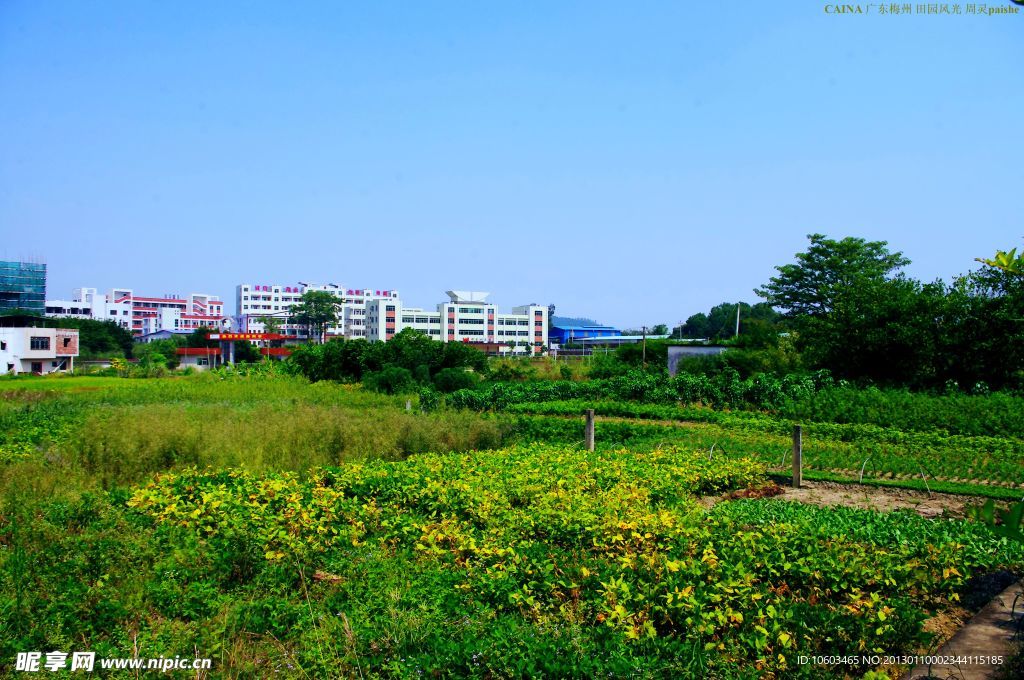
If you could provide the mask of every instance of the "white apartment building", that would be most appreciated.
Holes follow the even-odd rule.
[[[336,284],[316,284],[301,282],[297,285],[239,284],[236,288],[236,306],[235,329],[239,332],[265,332],[264,317],[275,318],[279,324],[279,332],[305,339],[306,329],[290,322],[290,308],[300,301],[306,291],[325,291],[337,297],[339,302],[339,322],[327,329],[327,337],[366,338],[366,303],[370,300],[398,299],[399,293],[393,290],[365,289],[349,289]]]
[[[166,295],[162,297],[149,297],[136,295],[132,289],[115,288],[100,296],[95,288],[79,288],[74,290],[72,300],[46,300],[46,316],[114,321],[138,336],[163,330],[172,331],[189,331],[201,327],[219,328],[224,315],[223,303],[218,296],[193,292],[187,296]]]
[[[351,289],[335,284],[320,285],[301,282],[296,286],[261,284],[239,284],[236,288],[236,313],[234,329],[240,332],[265,332],[264,317],[273,317],[279,322],[279,332],[302,339],[306,338],[306,329],[291,322],[290,309],[308,291],[327,291],[339,299],[339,321],[327,329],[327,337],[362,338],[372,341],[386,341],[405,328],[413,328],[438,341],[498,344],[508,347],[510,352],[539,354],[548,344],[548,307],[534,304],[515,307],[508,313],[500,313],[496,304],[486,301],[490,293],[471,291],[447,291],[448,301],[437,305],[434,311],[404,306],[397,290]]]
[[[61,371],[73,371],[74,359],[79,353],[79,335],[77,329],[22,327],[0,327],[0,373],[28,373],[43,374]]]
[[[370,300],[366,303],[366,338],[372,341],[386,341],[405,328],[413,328],[443,342],[481,343],[507,345],[511,352],[540,354],[548,345],[548,307],[535,304],[513,307],[511,313],[500,313],[496,304],[486,301],[490,293],[475,291],[445,291],[450,300],[438,304],[436,311],[431,312],[418,308],[404,308],[400,299]]]
[[[132,325],[132,305],[130,300],[124,299],[117,303],[109,302],[107,296],[99,294],[96,288],[83,288],[73,289],[71,300],[46,300],[45,305],[45,315],[51,317],[56,317],[113,321],[124,328],[131,329]]]

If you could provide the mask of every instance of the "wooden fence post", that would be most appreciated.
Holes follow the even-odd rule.
[[[793,446],[792,469],[792,487],[796,489],[801,487],[802,483],[802,427],[799,425],[794,425],[793,430]]]
[[[586,419],[585,430],[585,438],[587,450],[593,452],[595,449],[595,413],[594,409],[587,409],[585,412]]]

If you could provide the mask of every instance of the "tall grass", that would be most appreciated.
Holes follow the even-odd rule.
[[[66,494],[93,488],[110,488],[138,483],[159,472],[188,466],[237,467],[258,471],[293,471],[303,473],[310,468],[366,458],[400,459],[424,451],[462,451],[500,446],[510,431],[505,419],[457,412],[425,414],[406,408],[406,398],[381,395],[330,383],[309,384],[305,379],[278,376],[225,380],[206,375],[137,381],[114,378],[84,378],[4,380],[0,390],[0,493],[8,486],[6,481],[23,476],[60,479],[56,493]]]
[[[462,413],[438,415],[413,414],[395,409],[362,410],[330,405],[300,404],[287,408],[263,405],[243,410],[208,405],[192,406],[154,404],[137,407],[117,407],[88,418],[66,449],[69,463],[93,475],[105,486],[135,483],[157,472],[186,466],[211,467],[239,467],[254,470],[285,470],[303,472],[314,466],[335,465],[356,459],[379,458],[393,460],[429,450],[454,451],[497,447],[502,441],[502,430],[497,419],[485,419]]]

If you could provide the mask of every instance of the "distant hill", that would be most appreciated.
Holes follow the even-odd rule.
[[[551,325],[565,326],[567,325],[571,326],[602,325],[596,321],[583,317],[564,317],[555,315],[551,317]]]

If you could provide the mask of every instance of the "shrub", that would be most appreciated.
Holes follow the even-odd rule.
[[[397,394],[412,391],[416,385],[412,374],[408,369],[396,366],[389,366],[378,371],[367,373],[364,377],[364,386],[371,390],[387,394]]]
[[[445,368],[440,371],[434,376],[433,383],[438,390],[445,393],[449,393],[462,389],[471,388],[477,383],[477,379],[475,375],[461,368]]]

